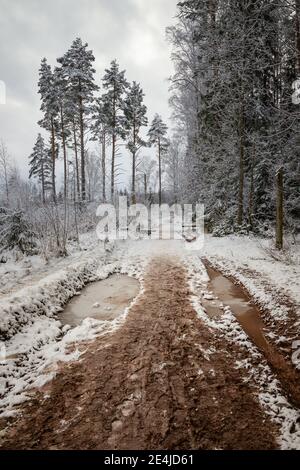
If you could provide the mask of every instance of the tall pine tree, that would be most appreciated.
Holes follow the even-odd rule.
[[[168,129],[166,125],[163,121],[160,115],[156,114],[152,122],[148,133],[149,139],[150,144],[156,146],[158,150],[159,172],[159,204],[162,205],[162,155],[166,152],[168,148],[169,142],[166,136]]]
[[[133,82],[127,93],[124,103],[124,112],[125,122],[124,124],[127,135],[127,146],[132,155],[132,184],[131,188],[132,196],[132,203],[136,204],[136,177],[137,155],[138,151],[143,147],[147,146],[147,143],[141,137],[140,132],[142,128],[148,124],[148,120],[146,115],[147,111],[147,108],[143,102],[144,96],[143,91],[138,83]]]
[[[86,177],[85,172],[86,168],[85,161],[85,132],[87,128],[87,117],[91,112],[92,107],[94,100],[94,93],[99,87],[95,84],[94,79],[95,70],[92,65],[95,59],[92,51],[88,49],[88,44],[82,42],[81,38],[77,38],[72,44],[70,48],[63,57],[57,59],[62,69],[61,74],[63,79],[67,81],[67,87],[68,99],[72,101],[76,106],[78,112],[78,116],[80,132],[81,171],[81,195],[82,201],[86,201]]]
[[[41,110],[44,114],[43,119],[39,122],[40,126],[49,131],[51,135],[51,144],[52,166],[52,191],[54,204],[57,200],[56,195],[56,159],[57,157],[56,134],[58,130],[58,124],[59,108],[55,85],[54,75],[49,64],[47,63],[47,59],[45,58],[42,60],[39,74],[40,76],[38,85],[42,103],[41,106]]]
[[[103,79],[103,87],[107,92],[103,95],[103,99],[108,125],[108,131],[111,138],[112,145],[111,168],[111,198],[113,202],[115,192],[115,177],[116,161],[117,139],[121,137],[123,139],[126,135],[124,127],[123,102],[125,93],[129,85],[125,77],[125,71],[120,71],[119,66],[116,60],[111,62],[110,69],[106,69]]]

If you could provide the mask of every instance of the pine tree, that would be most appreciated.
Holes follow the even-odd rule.
[[[42,101],[41,110],[44,114],[43,119],[39,122],[40,126],[51,132],[51,144],[52,166],[52,184],[53,200],[56,204],[56,156],[57,158],[56,149],[56,134],[58,130],[58,120],[59,111],[58,98],[56,94],[54,75],[51,69],[50,65],[48,65],[46,57],[41,61],[39,84],[39,91]]]
[[[107,99],[100,97],[96,99],[95,105],[93,108],[92,124],[91,129],[92,135],[92,139],[99,142],[101,149],[101,157],[102,189],[102,196],[104,203],[106,200],[106,152],[107,146],[110,142],[109,135],[109,131],[108,104]]]
[[[111,169],[111,199],[114,200],[115,188],[115,175],[116,161],[117,139],[120,138],[125,138],[124,120],[123,111],[123,103],[124,95],[129,85],[125,77],[125,71],[120,71],[119,66],[116,60],[111,62],[111,69],[106,69],[103,79],[103,88],[107,91],[103,96],[103,101],[108,122],[109,135],[111,136],[112,146]]]
[[[68,140],[70,136],[70,132],[69,128],[73,114],[72,113],[74,106],[69,99],[68,88],[68,84],[67,79],[63,72],[63,68],[56,67],[54,71],[54,85],[57,99],[57,103],[59,110],[58,116],[59,126],[58,136],[62,143],[63,156],[64,170],[64,200],[67,201],[67,189],[68,185],[67,176],[68,172],[67,165],[67,148]]]
[[[81,168],[81,194],[82,202],[86,200],[85,154],[85,133],[87,126],[86,118],[91,112],[91,107],[94,101],[94,92],[98,90],[98,86],[94,82],[94,78],[95,70],[92,65],[95,59],[92,51],[88,49],[88,43],[84,44],[80,38],[76,38],[70,48],[63,57],[57,59],[62,69],[61,73],[63,78],[67,81],[67,88],[68,98],[76,107],[78,114],[80,134]]]
[[[134,81],[129,89],[124,102],[124,114],[125,120],[124,124],[127,135],[127,146],[132,155],[132,186],[131,190],[132,194],[132,203],[136,204],[136,180],[137,152],[143,147],[147,146],[147,143],[141,138],[140,133],[142,127],[148,125],[148,120],[146,116],[147,108],[143,103],[144,94],[139,84]]]
[[[159,204],[162,205],[162,155],[167,151],[169,143],[166,137],[168,129],[166,125],[163,121],[160,115],[156,114],[153,120],[150,128],[148,133],[149,139],[149,143],[157,147],[158,151],[159,173]]]
[[[49,150],[46,148],[44,140],[40,133],[38,135],[36,142],[33,148],[33,151],[29,158],[30,158],[29,165],[30,167],[29,178],[37,178],[41,185],[42,189],[42,199],[44,205],[46,201],[46,192],[51,186],[51,180],[52,166],[51,157],[49,157]]]

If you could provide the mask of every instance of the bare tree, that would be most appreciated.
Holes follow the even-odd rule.
[[[1,174],[0,172],[1,183],[2,183],[4,187],[6,202],[8,206],[9,204],[9,178],[11,167],[11,158],[9,154],[6,146],[3,140],[1,138],[0,145],[0,166]]]

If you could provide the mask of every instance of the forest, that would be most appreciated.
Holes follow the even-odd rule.
[[[8,53],[0,41],[0,55],[5,65],[0,85],[0,450],[97,450],[96,461],[137,466],[145,461],[131,450],[151,452],[151,459],[160,465],[204,465],[203,451],[300,450],[300,33],[300,0],[88,0],[84,1],[0,0],[6,6],[0,22],[14,54]],[[4,82],[7,87],[7,103],[3,98]],[[242,465],[251,457],[241,453]]]
[[[130,83],[117,61],[113,60],[102,78],[96,76],[93,53],[81,39],[75,39],[68,51],[51,67],[45,58],[41,61],[38,86],[41,103],[42,118],[39,123],[41,129],[29,158],[29,180],[18,172],[3,141],[0,148],[2,225],[13,224],[16,236],[29,237],[29,248],[36,233],[34,214],[28,215],[34,206],[48,221],[55,236],[57,254],[66,254],[66,240],[78,232],[78,220],[90,211],[88,207],[91,202],[115,201],[118,194],[128,194],[130,202],[152,202],[201,203],[205,205],[207,227],[216,235],[239,233],[272,236],[278,217],[278,193],[281,193],[281,218],[286,230],[295,236],[299,231],[299,96],[297,79],[300,75],[300,35],[299,4],[287,1],[189,1],[178,3],[176,24],[167,28],[167,40],[172,46],[173,75],[169,78],[172,118],[170,130],[158,114],[149,125],[142,86],[136,82]],[[119,178],[124,172],[122,160],[129,157],[131,170],[127,177],[128,183],[119,184]],[[11,245],[14,241],[4,236],[1,243]],[[147,150],[151,146],[157,149],[156,154]],[[64,163],[57,171],[58,160]]]

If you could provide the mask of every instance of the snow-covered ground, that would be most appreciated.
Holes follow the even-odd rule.
[[[126,317],[127,311],[114,321],[100,321],[87,318],[77,327],[72,329],[62,325],[57,316],[69,300],[80,293],[83,287],[88,283],[106,278],[111,274],[119,272],[139,279],[142,293],[143,274],[149,258],[155,255],[168,253],[179,255],[182,251],[180,242],[159,241],[154,243],[150,241],[120,242],[116,246],[105,248],[102,242],[92,243],[93,248],[72,254],[67,258],[47,266],[45,271],[41,271],[40,266],[28,276],[22,278],[22,286],[20,290],[13,289],[11,293],[0,298],[0,338],[2,342],[2,363],[0,357],[0,417],[7,417],[16,412],[13,407],[25,401],[30,396],[26,393],[33,388],[42,386],[53,377],[60,362],[77,360],[84,351],[83,342],[112,331],[120,326]]]
[[[1,254],[1,258],[5,259],[6,263],[0,262],[0,299],[8,294],[19,290],[24,286],[32,285],[45,276],[68,266],[70,259],[79,261],[86,258],[86,252],[90,252],[91,250],[100,246],[96,233],[93,231],[80,235],[80,241],[79,245],[74,242],[69,242],[68,247],[69,257],[65,258],[50,258],[47,262],[40,256],[23,256],[20,252],[16,253],[7,251]]]
[[[250,359],[237,361],[237,367],[249,370],[249,381],[253,382],[259,392],[261,403],[282,428],[281,444],[282,448],[300,447],[300,428],[290,434],[289,429],[299,420],[299,414],[287,403],[271,371],[261,356],[261,368],[254,373],[251,364],[251,357],[257,360],[260,353],[250,342],[229,310],[225,308],[224,315],[218,322],[212,321],[206,316],[196,289],[197,285],[205,289],[209,277],[200,258],[206,257],[225,272],[240,280],[261,304],[265,304],[279,320],[285,320],[289,310],[266,287],[273,286],[276,291],[283,291],[297,304],[300,300],[300,284],[299,247],[293,246],[287,260],[276,261],[268,250],[269,242],[245,237],[226,237],[221,239],[206,236],[204,247],[199,251],[187,250],[187,245],[181,241],[152,241],[118,242],[110,252],[91,235],[86,235],[84,249],[79,251],[75,249],[68,258],[50,263],[46,266],[31,260],[31,271],[19,276],[19,289],[12,282],[13,275],[8,277],[7,285],[3,285],[0,300],[0,331],[7,359],[0,363],[0,417],[8,417],[16,412],[14,407],[27,399],[31,389],[42,386],[54,376],[60,362],[78,360],[85,349],[85,342],[117,328],[124,322],[128,309],[116,320],[109,322],[86,319],[76,328],[63,327],[57,316],[67,302],[89,282],[103,279],[116,272],[126,273],[139,279],[141,284],[140,296],[143,291],[143,274],[149,259],[155,255],[173,255],[182,259],[188,270],[191,290],[194,294],[191,300],[197,312],[208,325],[247,350]],[[14,266],[15,273],[19,271],[24,260]]]

